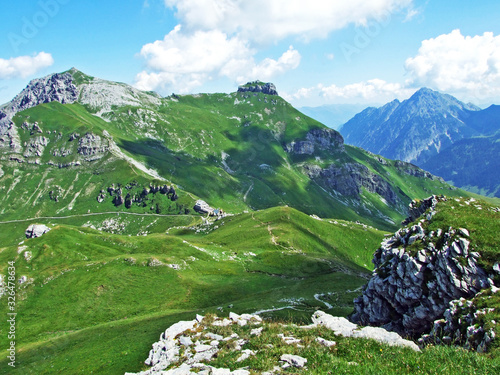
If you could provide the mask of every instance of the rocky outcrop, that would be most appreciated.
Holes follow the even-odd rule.
[[[239,315],[231,312],[227,318],[197,315],[195,320],[187,321],[180,321],[172,325],[162,334],[159,341],[153,344],[145,363],[150,368],[136,375],[171,374],[212,374],[243,375],[255,373],[252,368],[245,367],[234,370],[220,368],[216,368],[210,365],[210,361],[218,356],[235,356],[235,363],[243,362],[251,356],[258,357],[269,350],[270,346],[263,344],[262,335],[270,334],[273,340],[277,339],[286,347],[290,347],[290,353],[284,353],[272,360],[274,367],[270,371],[259,372],[267,375],[282,373],[284,369],[288,369],[285,373],[299,369],[307,370],[306,365],[315,358],[306,358],[311,355],[301,339],[283,333],[271,334],[269,328],[260,316],[255,314],[243,314]],[[365,327],[361,328],[344,318],[335,317],[318,310],[312,317],[313,325],[300,327],[305,332],[310,328],[323,327],[333,331],[335,335],[358,338],[373,339],[386,345],[405,347],[418,351],[420,350],[416,344],[382,328]],[[326,351],[337,345],[335,341],[326,340],[321,337],[317,337],[306,346],[316,345],[316,348],[324,347]],[[249,327],[244,334],[241,329],[237,334],[235,327]],[[282,324],[283,332],[289,332],[290,326]],[[213,333],[216,329],[224,334]]]
[[[394,346],[408,347],[416,351],[421,351],[413,341],[403,339],[399,334],[393,332],[389,332],[383,328],[365,327],[362,328],[342,317],[335,317],[320,311],[313,314],[312,319],[314,324],[323,326],[333,331],[337,335],[341,335],[345,337],[349,337],[373,339],[379,342]]]
[[[287,144],[283,147],[286,152],[297,154],[306,154],[311,155],[315,153],[315,151],[322,150],[326,150],[338,152],[344,152],[344,142],[342,136],[335,130],[327,128],[317,128],[309,131],[306,135],[304,140],[297,140]]]
[[[402,173],[412,176],[420,178],[427,178],[433,180],[438,180],[442,182],[444,182],[444,180],[440,177],[434,175],[420,168],[413,164],[406,162],[398,160],[394,162],[395,167]]]
[[[457,345],[483,353],[487,351],[489,344],[494,340],[496,335],[493,326],[497,323],[491,315],[495,312],[495,308],[479,308],[486,300],[491,299],[493,294],[500,292],[500,289],[493,286],[491,289],[478,293],[473,299],[469,300],[462,298],[449,302],[449,308],[444,311],[443,318],[435,321],[430,334],[423,335],[419,340],[419,345],[434,344],[440,344]]]
[[[25,234],[27,238],[36,238],[41,236],[51,230],[50,228],[45,225],[41,224],[32,224],[26,229]]]
[[[73,77],[68,73],[62,74],[54,74],[38,79],[30,81],[26,88],[11,101],[0,108],[0,147],[10,147],[14,153],[20,153],[22,149],[19,140],[17,129],[12,121],[16,113],[40,104],[57,101],[63,104],[74,103],[78,98],[78,90],[73,82]]]
[[[73,77],[68,73],[62,74],[54,74],[41,78],[30,81],[26,88],[11,101],[0,109],[3,114],[0,118],[0,134],[3,134],[3,130],[9,125],[11,120],[15,114],[23,110],[30,108],[40,104],[56,101],[63,104],[74,103],[78,98],[78,90],[73,82]]]
[[[239,86],[238,88],[238,92],[248,92],[261,93],[269,95],[278,95],[278,93],[274,84],[272,83],[266,83],[259,81],[254,81],[252,82],[248,82],[247,84]]]
[[[363,295],[355,300],[355,313],[351,316],[352,321],[365,325],[381,326],[405,335],[416,337],[431,330],[436,319],[442,318],[451,301],[462,298],[471,298],[483,289],[493,286],[493,282],[478,264],[480,254],[470,247],[469,232],[464,228],[445,228],[434,231],[426,230],[426,221],[431,220],[434,213],[435,202],[446,198],[433,197],[418,204],[413,202],[411,210],[414,215],[429,205],[428,211],[425,217],[399,230],[391,237],[385,239],[374,255],[375,270],[369,282],[364,288]]]
[[[166,185],[157,185],[151,184],[147,187],[142,188],[138,187],[138,183],[134,181],[124,186],[120,184],[108,186],[106,190],[102,189],[96,198],[99,204],[105,201],[107,196],[106,191],[108,192],[112,199],[112,203],[117,206],[124,204],[127,209],[131,208],[134,203],[138,204],[144,207],[151,203],[151,200],[154,199],[155,194],[159,193],[168,197],[173,202],[179,199],[174,187]],[[156,210],[160,210],[157,205]]]
[[[240,315],[231,312],[228,319],[216,319],[212,322],[199,314],[193,321],[180,321],[172,325],[160,336],[160,340],[153,345],[145,364],[151,368],[137,375],[152,375],[160,372],[174,374],[176,370],[182,370],[184,374],[190,374],[192,370],[205,370],[208,374],[218,370],[225,374],[244,375],[249,375],[250,371],[241,369],[232,372],[228,369],[217,369],[207,364],[220,351],[222,346],[230,341],[235,349],[241,350],[241,346],[247,343],[247,340],[240,339],[233,335],[226,337],[209,332],[210,326],[229,326],[233,324],[241,326],[262,324],[262,318],[257,315],[244,314]],[[162,372],[175,362],[183,363],[176,368]]]
[[[354,163],[346,163],[339,166],[334,164],[324,169],[314,164],[304,164],[303,169],[306,174],[320,184],[341,194],[350,197],[359,198],[362,192],[362,187],[370,192],[378,194],[388,202],[395,205],[399,200],[397,194],[388,182],[378,175],[373,173],[365,165]]]
[[[49,139],[43,136],[37,136],[32,138],[28,141],[28,142],[24,144],[25,148],[23,155],[25,157],[41,157],[45,148],[48,144],[49,143]]]
[[[200,199],[198,199],[195,204],[193,208],[198,213],[203,215],[207,214],[210,216],[223,216],[225,215],[223,211],[223,210],[210,207],[210,205],[206,202]]]
[[[84,161],[92,161],[100,159],[109,151],[109,143],[107,139],[103,139],[98,135],[92,133],[88,133],[79,139],[78,147],[77,152],[84,157]]]
[[[439,196],[434,195],[424,200],[413,200],[409,205],[408,211],[409,215],[402,223],[402,225],[406,225],[413,222],[421,216],[428,210],[430,210],[428,220],[430,220],[434,214],[436,206],[441,199],[441,201],[445,200],[445,196]]]

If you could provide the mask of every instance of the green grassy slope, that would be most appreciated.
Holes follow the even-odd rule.
[[[64,224],[54,224],[53,229],[39,238],[26,240],[21,244],[3,247],[0,253],[1,274],[6,274],[8,261],[16,261],[16,277],[26,276],[28,281],[18,287],[16,308],[17,316],[18,367],[27,373],[53,373],[54,368],[60,371],[113,374],[132,369],[140,369],[140,364],[150,347],[151,341],[166,325],[195,312],[214,312],[218,309],[242,312],[269,310],[264,316],[287,317],[293,312],[295,319],[305,319],[317,308],[326,309],[335,314],[346,315],[351,312],[355,290],[365,283],[369,273],[365,266],[371,257],[371,251],[381,240],[383,233],[354,223],[321,221],[290,208],[283,207],[228,217],[211,224],[201,224],[183,228],[171,228],[168,234],[157,233],[146,236],[122,236]],[[10,226],[14,240],[21,242],[23,226]],[[7,303],[5,297],[0,301],[2,312],[6,311]],[[2,334],[0,345],[5,346],[6,336]],[[6,322],[1,322],[1,330],[6,330]]]
[[[137,189],[162,182],[123,161],[127,156],[156,171],[169,183],[183,191],[175,205],[164,200],[147,202],[155,211],[158,203],[160,213],[187,213],[198,196],[211,205],[232,212],[288,205],[306,213],[354,221],[358,220],[385,229],[394,229],[405,216],[407,204],[413,199],[435,194],[457,195],[466,193],[453,190],[439,180],[427,178],[421,171],[419,176],[412,176],[414,167],[401,165],[350,146],[315,150],[311,155],[286,152],[287,145],[305,140],[310,131],[327,127],[301,113],[280,97],[260,93],[202,94],[160,98],[156,95],[135,90],[123,84],[95,79],[75,70],[70,70],[81,91],[79,102],[63,105],[57,102],[42,104],[18,113],[14,119],[24,151],[32,150],[20,164],[7,154],[2,155],[4,176],[0,178],[0,189],[8,192],[1,213],[8,219],[21,219],[18,207],[27,207],[38,216],[53,216],[55,212],[97,212],[114,210],[109,199],[102,204],[88,203],[93,195],[113,184],[125,185],[138,181]],[[377,193],[363,189],[342,195],[320,179],[311,179],[304,170],[308,165],[323,168],[361,165],[369,173],[380,176],[395,194],[395,202],[387,202]],[[103,146],[108,148],[95,158],[77,154],[80,140],[89,133],[100,138]],[[43,201],[50,198],[50,192],[60,190],[65,194],[63,200],[48,204]],[[341,177],[352,184],[356,178],[345,172]],[[30,145],[42,138],[45,145],[42,149]],[[104,96],[98,90],[108,90]],[[114,142],[121,149],[113,149]],[[137,206],[134,212],[143,212]],[[35,122],[40,129],[34,131]]]

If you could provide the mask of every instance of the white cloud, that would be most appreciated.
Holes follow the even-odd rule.
[[[0,59],[0,79],[25,78],[34,75],[43,69],[53,65],[54,61],[50,53],[41,52],[32,56],[21,56],[8,59]]]
[[[397,98],[401,100],[405,99],[412,95],[417,90],[413,88],[406,88],[402,85],[398,83],[390,83],[380,79],[371,79],[371,80],[340,86],[335,85],[325,86],[321,84],[310,88],[301,88],[294,93],[285,97],[291,101],[303,101],[313,97],[321,98],[321,102],[330,104],[337,103],[368,103],[366,104],[378,103],[382,104]]]
[[[192,34],[184,34],[179,24],[162,40],[144,45],[140,53],[145,60],[148,70],[143,71],[136,76],[136,87],[145,90],[166,89],[167,87],[179,93],[187,93],[200,86],[207,81],[220,77],[227,77],[240,83],[252,79],[267,79],[291,69],[295,69],[300,64],[300,55],[292,46],[277,59],[266,58],[261,63],[256,63],[253,56],[257,52],[249,47],[248,43],[237,36],[230,37],[218,30],[202,31],[197,31]]]
[[[448,34],[444,34],[432,39],[424,40],[416,56],[407,59],[405,65],[411,77],[407,84],[422,86],[426,86],[472,100],[500,96],[500,36],[495,36],[490,32],[486,32],[482,35],[470,36],[463,36],[459,30],[455,30]]]
[[[218,29],[230,34],[237,32],[248,40],[267,43],[282,39],[288,36],[297,36],[307,39],[326,37],[331,31],[340,29],[352,23],[359,24],[366,24],[369,19],[385,19],[390,13],[411,5],[413,0],[382,0],[372,1],[360,0],[340,1],[310,0],[306,3],[302,0],[253,0],[249,1],[237,0],[165,0],[166,5],[177,9],[177,15],[188,28],[197,30],[201,29],[206,30]]]
[[[223,77],[227,77],[239,83],[255,79],[270,80],[277,75],[298,68],[302,57],[297,50],[291,47],[280,56],[268,57],[256,62],[257,51],[264,45],[275,45],[287,37],[295,37],[305,40],[326,37],[331,31],[340,29],[350,24],[366,25],[370,20],[388,20],[392,12],[411,6],[413,0],[377,0],[371,1],[361,0],[339,1],[309,0],[306,5],[302,0],[164,0],[165,5],[174,9],[180,24],[162,39],[143,46],[140,55],[146,61],[146,69],[136,76],[136,84],[138,88],[151,90],[156,89],[164,90],[171,89],[181,93],[187,93],[208,81]]]

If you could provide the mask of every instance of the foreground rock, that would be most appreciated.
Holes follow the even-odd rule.
[[[375,327],[365,327],[361,328],[342,317],[334,317],[318,310],[312,317],[313,322],[317,325],[321,325],[331,330],[333,330],[336,335],[340,335],[346,337],[373,339],[379,342],[393,346],[407,347],[417,351],[421,349],[412,341],[403,339],[400,335],[394,332],[389,332],[383,328]]]
[[[412,203],[410,207],[411,217],[404,222],[411,224],[396,232],[392,237],[385,239],[374,255],[375,270],[362,295],[355,300],[355,312],[351,317],[351,321],[364,325],[380,326],[403,335],[417,338],[433,330],[431,341],[428,334],[422,342],[465,342],[467,328],[457,326],[453,321],[461,324],[467,321],[464,316],[471,312],[457,316],[456,301],[463,305],[465,300],[474,297],[482,290],[489,288],[495,289],[494,282],[478,262],[480,255],[471,245],[468,229],[447,227],[433,231],[427,230],[427,223],[434,217],[437,203],[447,201],[444,197],[432,196],[426,200]],[[475,348],[485,344],[489,337],[484,338],[484,329],[474,341],[470,340],[468,347]],[[477,333],[477,327],[474,328],[473,319],[468,319],[471,330]],[[417,223],[411,221],[423,214]]]
[[[211,366],[210,362],[219,356],[224,356],[236,352],[240,353],[236,356],[235,367],[245,363],[249,358],[258,357],[275,345],[269,344],[262,344],[267,340],[281,337],[281,349],[286,352],[281,354],[278,361],[268,364],[275,367],[263,374],[279,374],[283,369],[292,368],[302,371],[307,371],[307,350],[299,351],[304,348],[304,342],[299,338],[272,331],[259,315],[251,314],[245,314],[239,315],[231,312],[227,318],[197,315],[195,320],[177,322],[162,333],[158,342],[154,343],[145,364],[151,368],[136,375],[170,374],[210,374],[241,375],[250,374],[249,367],[240,368],[233,370]],[[373,339],[385,344],[410,348],[417,351],[419,347],[415,343],[403,339],[397,334],[381,328],[366,327],[361,328],[344,318],[340,318],[318,311],[312,316],[313,324],[308,326],[297,327],[307,329],[321,326],[334,331],[335,335],[358,338]],[[313,343],[324,350],[328,351],[330,347],[337,346],[336,342],[317,337]],[[267,331],[267,339],[262,340],[262,331]],[[291,326],[281,325],[286,332]],[[225,337],[212,331],[224,332]],[[253,349],[244,348],[249,344]],[[256,348],[257,343],[263,348]],[[257,341],[251,341],[258,336]],[[251,327],[245,330],[246,325]]]

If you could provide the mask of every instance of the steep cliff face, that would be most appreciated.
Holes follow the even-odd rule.
[[[356,163],[346,163],[340,166],[333,164],[323,169],[316,165],[308,164],[304,165],[304,171],[310,178],[327,187],[343,195],[351,197],[359,198],[362,192],[362,188],[365,188],[368,192],[377,194],[392,204],[396,204],[399,200],[397,194],[387,181],[370,171],[366,166]]]
[[[342,136],[336,131],[332,129],[322,128],[310,130],[306,135],[304,140],[299,140],[293,141],[285,145],[284,148],[288,153],[303,154],[313,155],[315,151],[322,150],[327,150],[335,152],[344,152],[344,142]]]
[[[369,282],[364,288],[363,295],[355,300],[355,312],[350,319],[364,325],[382,326],[406,336],[418,337],[433,330],[432,338],[444,337],[457,330],[452,321],[453,316],[457,315],[456,300],[473,298],[481,291],[488,288],[497,289],[494,284],[496,268],[487,271],[481,263],[480,249],[474,248],[474,235],[466,228],[455,228],[451,226],[430,230],[430,225],[440,206],[447,201],[445,197],[433,196],[421,202],[413,202],[410,208],[410,218],[405,222],[409,224],[384,241],[374,255],[375,270]],[[469,206],[475,201],[457,200],[453,204]],[[488,215],[498,217],[498,212],[493,208]],[[478,347],[484,339],[483,334],[473,347]],[[421,214],[418,221],[411,221]],[[464,337],[460,337],[455,340],[458,342]],[[424,339],[430,341],[428,334]],[[477,210],[483,210],[479,205]]]

